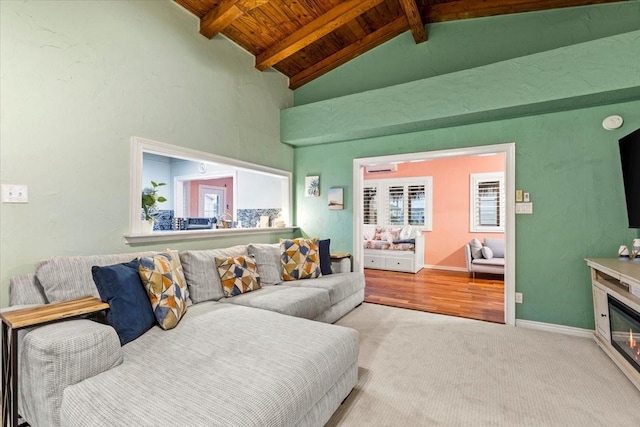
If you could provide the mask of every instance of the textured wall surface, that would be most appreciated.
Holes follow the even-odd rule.
[[[300,148],[296,149],[295,173],[297,222],[304,234],[331,238],[332,249],[338,251],[352,251],[353,207],[352,159],[402,153],[420,152],[510,142],[516,142],[516,187],[529,192],[534,203],[534,215],[516,215],[516,291],[524,293],[524,303],[516,305],[516,318],[593,329],[593,315],[590,276],[583,257],[614,257],[620,244],[630,244],[637,232],[628,228],[617,139],[640,127],[640,100],[631,102],[511,119],[362,140]],[[319,198],[304,198],[304,175],[320,175],[322,189],[340,185],[345,188],[345,211],[329,211],[326,207],[326,192]],[[611,114],[621,114],[625,119],[624,127],[614,131],[605,131],[601,125],[602,119]]]
[[[639,99],[640,93],[640,30],[588,42],[431,78],[291,108],[282,112],[282,142],[297,146],[389,135],[542,113],[624,100]]]
[[[294,94],[295,105],[305,104],[450,73],[592,40],[640,29],[640,0],[631,0],[599,5],[567,8],[544,11],[431,24],[427,25],[428,42],[416,45],[409,31],[362,55],[296,90]]]
[[[29,203],[25,205],[0,204],[0,307],[8,304],[8,277],[31,272],[36,261],[49,256],[125,252],[147,249],[221,247],[239,242],[269,240],[269,235],[158,244],[132,248],[124,243],[123,236],[129,229],[130,193],[130,138],[134,135],[285,170],[293,169],[293,149],[280,143],[279,110],[292,105],[292,95],[286,78],[275,72],[259,72],[253,67],[254,57],[221,36],[210,41],[198,34],[198,19],[170,1],[39,1],[13,2],[1,1],[0,6],[0,103],[2,122],[0,128],[0,179],[2,183],[29,184]]]

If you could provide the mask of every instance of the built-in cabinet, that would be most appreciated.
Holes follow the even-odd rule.
[[[594,309],[595,325],[594,337],[596,342],[632,382],[640,390],[640,373],[612,344],[612,336],[610,318],[609,295],[639,314],[640,312],[640,262],[603,258],[596,259],[586,259],[587,264],[591,269],[591,277]]]

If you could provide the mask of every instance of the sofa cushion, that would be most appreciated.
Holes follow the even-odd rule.
[[[35,271],[37,279],[40,283],[49,302],[57,302],[89,296],[99,297],[99,293],[93,280],[92,271],[92,266],[104,266],[127,262],[134,258],[154,255],[158,252],[143,252],[139,253],[67,257],[63,256],[53,257],[37,262]]]
[[[358,272],[350,272],[348,273],[336,274],[328,276],[323,276],[313,280],[301,280],[284,282],[288,286],[294,287],[323,289],[329,292],[330,302],[331,305],[337,304],[351,295],[365,288],[364,276]]]
[[[473,260],[472,262],[474,265],[478,265],[499,266],[504,266],[505,262],[504,258],[499,258],[495,257],[490,259],[478,258]]]
[[[330,239],[324,239],[318,241],[319,254],[320,262],[320,267],[322,275],[332,274],[331,264],[330,243]]]
[[[283,271],[283,280],[287,281],[289,280],[310,279],[318,277],[321,275],[319,255],[318,251],[317,238],[309,239],[297,238],[295,239],[280,239],[280,244],[281,260]]]
[[[484,245],[492,250],[494,257],[499,258],[504,258],[505,254],[504,246],[505,247],[504,239],[490,238],[485,238],[485,242]]]
[[[262,288],[257,291],[232,297],[224,300],[224,302],[229,303],[268,310],[279,313],[309,319],[314,319],[331,306],[329,291],[316,288],[298,288],[281,285]]]
[[[493,252],[490,247],[486,246],[483,246],[481,251],[483,259],[492,259],[494,256]]]
[[[249,244],[247,249],[249,254],[254,256],[255,260],[261,279],[260,286],[269,286],[274,285],[282,281],[282,265],[280,259],[280,245],[276,243],[277,244]]]
[[[224,297],[224,293],[215,263],[215,257],[229,257],[244,256],[248,255],[247,249],[246,245],[239,245],[222,249],[180,251],[179,254],[188,288],[190,297],[194,303],[210,300],[218,300]]]
[[[222,258],[216,257],[215,261],[224,291],[225,297],[229,297],[249,292],[255,290],[260,289],[260,276],[258,272],[255,260],[252,254],[247,256],[231,257]]]
[[[473,259],[479,258],[483,257],[481,252],[483,244],[477,239],[475,238],[469,242],[470,247],[471,255]]]
[[[152,257],[140,257],[139,262],[139,274],[150,300],[154,315],[161,327],[166,330],[174,328],[187,310],[186,297],[188,291],[186,283],[178,257],[168,250]]]
[[[149,299],[143,286],[138,271],[138,259],[129,262],[104,267],[92,266],[93,277],[102,300],[110,304],[106,314],[107,323],[113,327],[118,335],[121,345],[137,338],[148,330],[153,327],[156,321]]]
[[[165,332],[155,328],[122,348],[126,362],[106,373],[67,387],[61,409],[62,424],[69,427],[107,425],[111,427],[138,426],[299,426],[312,408],[329,392],[340,376],[356,363],[358,358],[358,333],[351,329],[224,303],[209,302],[192,306],[176,329]],[[274,287],[269,287],[245,295],[258,294]]]

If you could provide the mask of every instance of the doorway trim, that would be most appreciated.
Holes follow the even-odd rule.
[[[363,206],[362,196],[365,166],[375,164],[439,159],[444,158],[480,155],[496,153],[505,153],[505,186],[506,212],[505,235],[505,275],[504,302],[505,324],[515,326],[515,267],[516,263],[515,248],[515,142],[490,145],[422,152],[380,156],[354,159],[353,164],[354,207],[353,224],[353,249],[354,271],[364,272],[363,253],[362,245],[358,243],[362,234]]]

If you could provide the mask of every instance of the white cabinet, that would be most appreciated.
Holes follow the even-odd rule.
[[[424,265],[424,261],[425,239],[422,235],[415,238],[415,251],[388,250],[372,249],[364,249],[364,268],[369,268],[405,272],[415,273],[421,270]]]
[[[602,289],[594,284],[593,288],[594,310],[596,333],[600,334],[605,340],[610,341],[610,332],[608,307],[607,298],[607,293]]]
[[[609,306],[609,295],[636,312],[640,312],[640,299],[637,295],[640,285],[640,263],[615,259],[599,258],[601,259],[585,259],[591,270],[592,288],[594,307],[595,332],[594,337],[596,342],[640,391],[640,374],[630,362],[612,345]]]
[[[385,258],[381,256],[377,256],[365,255],[364,258],[364,266],[365,268],[369,268],[384,269],[385,267]]]

